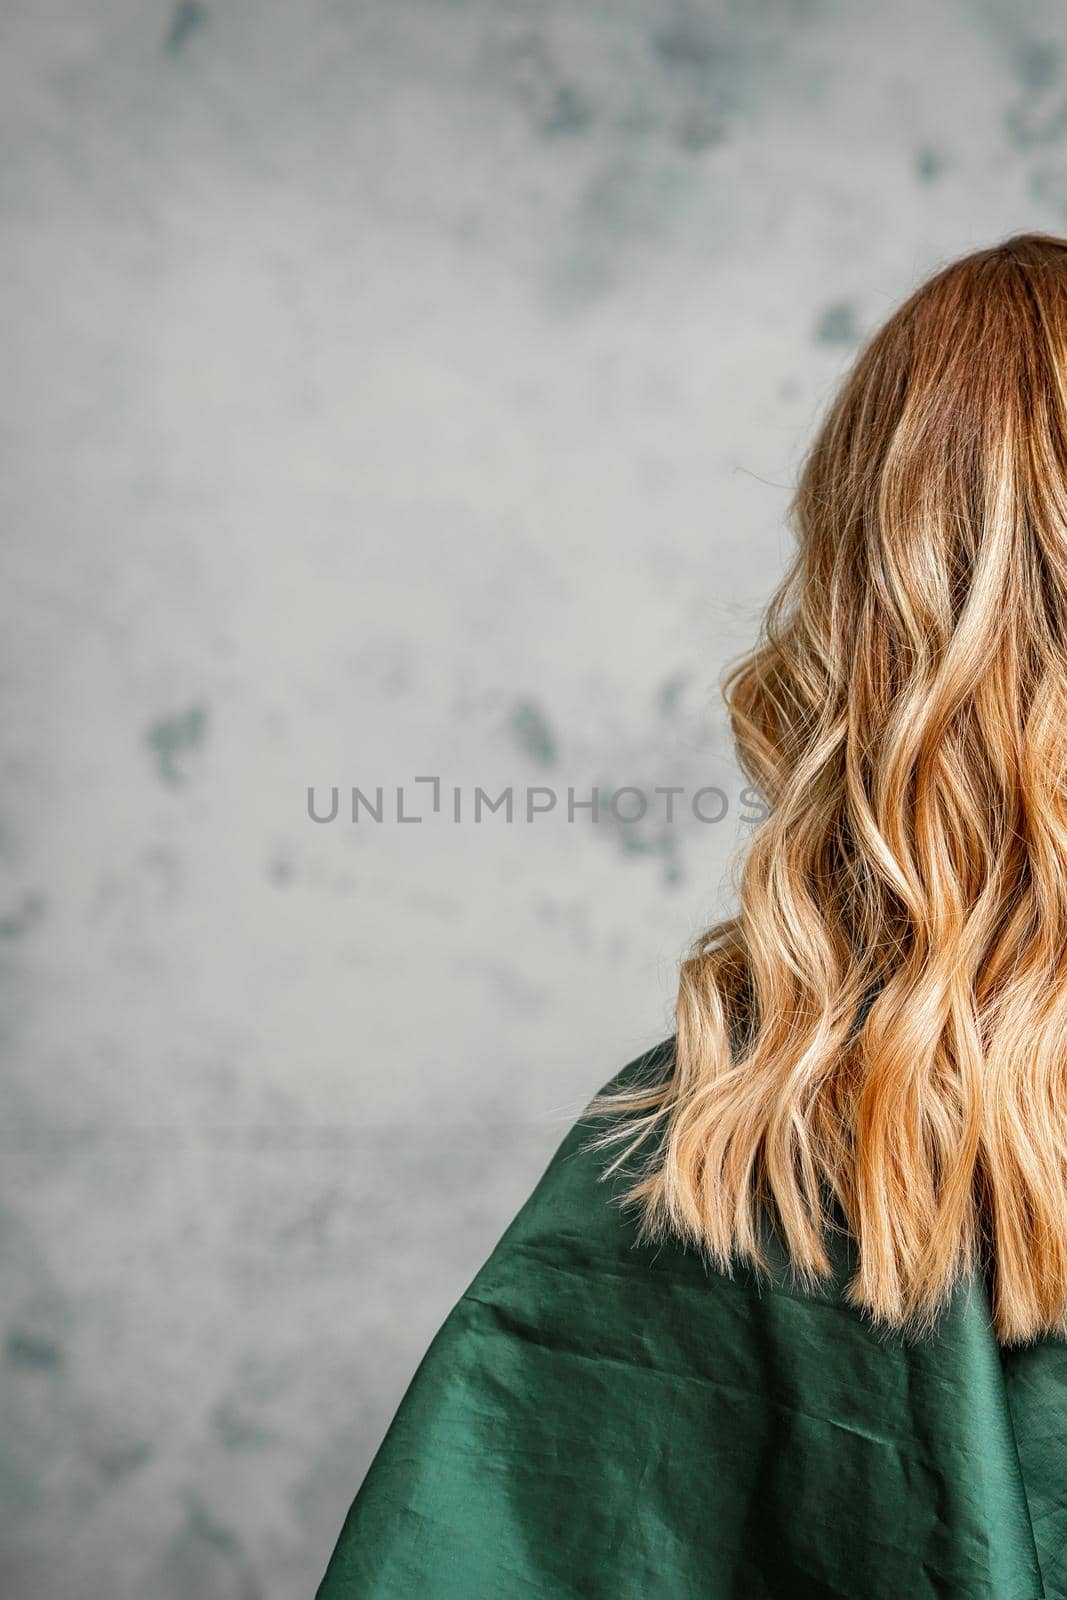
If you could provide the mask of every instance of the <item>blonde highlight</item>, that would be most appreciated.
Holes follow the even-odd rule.
[[[997,1332],[1005,1344],[1067,1330],[1067,240],[1027,234],[954,263],[919,288],[865,347],[818,434],[793,499],[797,558],[768,610],[759,646],[726,677],[725,692],[740,761],[771,807],[744,862],[737,914],[707,930],[682,965],[671,1071],[659,1084],[601,1097],[594,1109],[620,1117],[600,1142],[645,1157],[627,1192],[649,1236],[680,1235],[728,1270],[738,1260],[765,1266],[760,1219],[770,1213],[797,1273],[814,1282],[831,1272],[826,1240],[839,1211],[857,1247],[850,1299],[888,1326],[928,1328],[967,1274],[989,1270]]]

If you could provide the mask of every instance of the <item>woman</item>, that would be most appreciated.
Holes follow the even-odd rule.
[[[320,1600],[553,1596],[1005,1600],[1067,1596],[1067,670],[1067,241],[1027,235],[959,261],[922,286],[863,351],[808,456],[793,506],[799,549],[754,653],[729,675],[726,691],[741,760],[772,808],[747,857],[737,916],[707,932],[682,968],[676,1037],[624,1070],[591,1108],[608,1121],[578,1126],[431,1346],[354,1505],[320,1591]]]

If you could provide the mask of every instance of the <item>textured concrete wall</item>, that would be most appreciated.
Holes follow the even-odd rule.
[[[4,1049],[0,1182],[0,1591],[16,1600],[250,1600],[311,1594],[360,1476],[424,1347],[589,1091],[668,1028],[676,953],[722,902],[739,786],[713,689],[722,663],[746,642],[789,549],[782,516],[801,446],[855,345],[920,275],[945,257],[1020,227],[1067,228],[1067,14],[1058,4],[671,0],[306,0],[8,0],[0,16],[0,167],[4,591],[0,939]],[[725,822],[449,821],[451,788],[722,785],[732,803]],[[420,825],[309,821],[305,790],[406,785],[438,774],[444,809]]]

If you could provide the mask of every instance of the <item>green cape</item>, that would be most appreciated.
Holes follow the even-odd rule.
[[[599,1179],[606,1158],[588,1149],[591,1125],[579,1123],[567,1136],[540,1183],[436,1335],[355,1500],[318,1593],[318,1600],[463,1600],[580,1597],[584,1600],[708,1597],[712,1600],[1067,1600],[1067,1345],[1053,1340],[1008,1352],[997,1347],[985,1288],[975,1281],[962,1290],[930,1338],[911,1341],[876,1328],[843,1300],[848,1259],[829,1286],[809,1295],[790,1287],[788,1276],[718,1275],[682,1246],[636,1246],[634,1222]],[[664,1068],[671,1040],[621,1072],[609,1088]]]

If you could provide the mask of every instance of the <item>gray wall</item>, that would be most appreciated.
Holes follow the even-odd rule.
[[[0,1181],[0,1589],[14,1600],[248,1600],[311,1594],[361,1475],[423,1349],[590,1091],[668,1029],[677,953],[723,902],[740,788],[714,691],[721,665],[745,644],[789,549],[782,515],[801,448],[856,343],[935,262],[1020,227],[1067,228],[1067,14],[1056,4],[788,3],[340,0],[7,0],[0,15],[0,146],[4,631],[0,932],[4,1054]],[[721,787],[731,800],[723,822],[451,821],[451,788]],[[309,821],[306,786],[393,790],[435,773],[447,808],[420,825]]]

